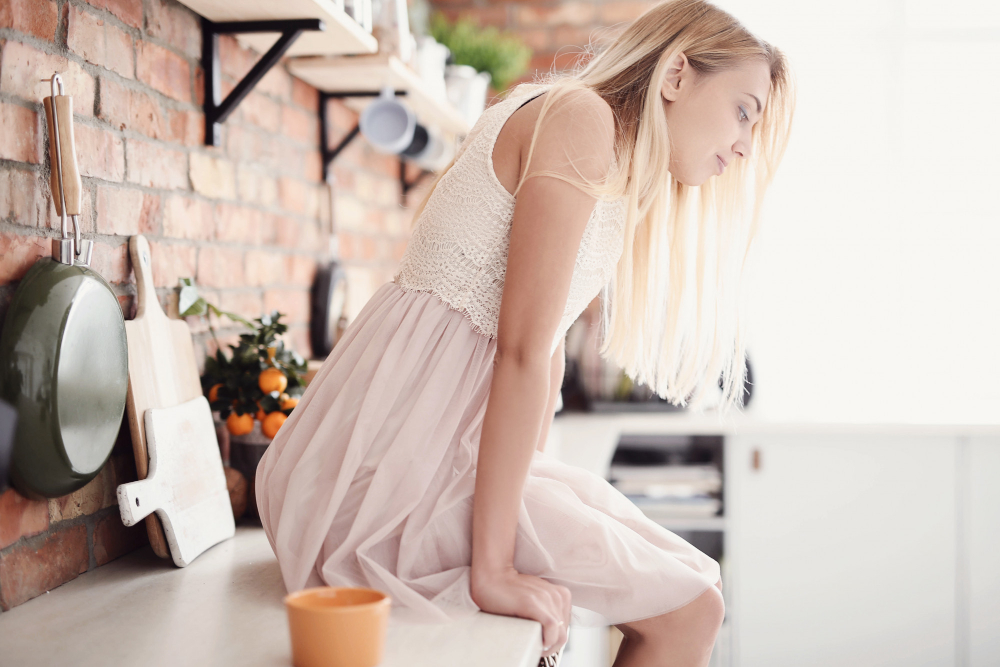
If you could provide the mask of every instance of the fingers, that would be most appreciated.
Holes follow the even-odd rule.
[[[549,596],[551,616],[547,623],[543,623],[543,657],[555,654],[564,647],[568,639],[568,634],[571,612],[571,593],[567,587],[549,584],[545,588]]]

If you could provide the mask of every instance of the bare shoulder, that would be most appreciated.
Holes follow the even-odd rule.
[[[577,165],[588,178],[600,177],[606,172],[613,156],[615,133],[614,113],[610,105],[595,91],[588,89],[571,89],[557,96],[541,121],[535,147],[540,163],[545,162],[549,168],[557,166],[553,162],[563,163],[565,159]]]

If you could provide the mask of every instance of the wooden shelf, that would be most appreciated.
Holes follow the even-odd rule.
[[[303,19],[321,19],[325,25],[325,32],[304,32],[287,51],[286,56],[301,56],[359,54],[376,53],[378,48],[377,40],[330,0],[179,0],[182,4],[213,22],[228,22]],[[281,33],[255,33],[251,34],[236,34],[240,44],[265,54]]]
[[[465,135],[471,130],[464,118],[447,100],[442,100],[429,92],[426,85],[412,69],[395,56],[384,54],[375,54],[341,57],[298,58],[289,62],[289,69],[293,75],[322,91],[333,93],[346,92],[377,92],[385,85],[406,91],[405,101],[424,125],[436,128],[446,134]],[[345,104],[359,113],[374,97],[345,99]]]

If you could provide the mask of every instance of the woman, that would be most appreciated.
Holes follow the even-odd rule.
[[[722,376],[726,405],[736,404],[743,387],[744,355],[736,287],[766,188],[783,153],[792,114],[791,82],[782,53],[754,37],[729,15],[701,0],[674,0],[652,7],[580,70],[522,86],[485,111],[416,212],[413,235],[394,280],[381,286],[350,325],[259,464],[256,479],[257,506],[289,591],[324,584],[374,587],[389,593],[397,610],[416,619],[444,620],[481,610],[540,621],[546,658],[562,650],[575,607],[595,612],[599,622],[615,624],[626,636],[614,666],[706,665],[723,616],[719,564],[648,518],[603,478],[561,463],[542,452],[563,376],[563,336],[576,317],[603,290],[603,353],[666,399],[699,404]],[[751,215],[743,187],[752,170],[756,181]]]

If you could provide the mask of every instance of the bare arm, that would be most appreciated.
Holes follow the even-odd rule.
[[[550,373],[549,396],[541,431],[536,448],[540,452],[544,451],[547,439],[555,412],[555,408],[565,374],[565,337],[563,337],[551,359],[550,366]]]
[[[566,302],[580,240],[596,200],[572,184],[545,175],[525,179],[515,201],[504,287],[499,316],[495,366],[479,445],[473,512],[471,595],[483,611],[535,619],[543,624],[543,637],[550,654],[565,642],[570,609],[569,590],[536,577],[520,574],[514,568],[515,535],[527,472],[545,423],[552,418],[548,410],[552,377],[550,349]],[[566,158],[574,161],[582,174],[593,180],[604,175],[610,163],[613,137],[612,111],[596,94],[587,92],[557,102],[542,121],[527,172],[555,169],[573,179],[576,175]]]

